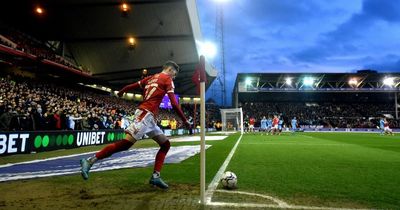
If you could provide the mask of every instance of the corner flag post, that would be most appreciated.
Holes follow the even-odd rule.
[[[203,205],[207,204],[206,203],[206,195],[205,190],[206,186],[205,175],[205,155],[206,157],[205,148],[205,131],[206,127],[205,122],[205,111],[206,113],[205,104],[205,85],[206,81],[205,62],[205,57],[201,54],[199,63],[196,67],[195,73],[192,78],[192,81],[197,85],[197,89],[200,94],[200,203]]]
[[[205,82],[201,82],[200,84],[200,88],[201,96],[200,94],[201,108],[200,114],[201,120],[200,118],[201,130],[201,183],[201,188],[202,204],[205,204],[205,189],[206,185],[205,176],[205,155],[206,157],[205,150],[205,111],[206,113],[205,106]]]

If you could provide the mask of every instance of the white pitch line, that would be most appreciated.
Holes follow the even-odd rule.
[[[275,198],[271,196],[260,194],[247,192],[241,191],[235,191],[219,190],[215,190],[215,192],[227,193],[232,194],[241,194],[245,195],[254,196],[265,198],[270,200],[278,204],[278,206],[282,207],[283,208],[289,207],[290,205],[283,201],[279,199]]]
[[[234,194],[242,194],[252,196],[256,196],[268,199],[273,201],[278,204],[276,205],[272,204],[250,203],[239,203],[217,202],[211,202],[207,203],[207,205],[216,206],[225,206],[247,208],[245,207],[260,208],[269,208],[290,209],[295,209],[316,210],[318,209],[323,210],[363,210],[365,209],[346,208],[328,207],[308,206],[294,205],[290,205],[287,203],[271,196],[261,194],[245,192],[241,191],[216,190],[215,192],[227,193]]]
[[[214,177],[212,181],[209,185],[207,189],[206,196],[206,203],[212,202],[211,201],[213,194],[217,187],[219,182],[229,163],[233,155],[236,150],[238,145],[240,142],[242,138],[243,134],[242,134],[234,146],[224,162]]]

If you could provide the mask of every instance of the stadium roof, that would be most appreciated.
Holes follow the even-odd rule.
[[[39,1],[27,0],[9,1],[2,6],[3,10],[0,15],[3,26],[16,28],[40,40],[53,41],[54,46],[61,47],[66,55],[70,55],[77,63],[90,70],[96,78],[100,79],[117,88],[140,79],[144,68],[148,69],[149,74],[158,73],[166,60],[173,60],[181,66],[181,71],[175,81],[176,91],[183,95],[195,95],[195,88],[191,81],[191,77],[199,58],[197,42],[202,41],[202,37],[195,0],[145,0],[125,1],[103,0],[43,0]],[[206,68],[209,78],[210,84],[216,76],[216,71],[207,63]],[[126,2],[131,7],[125,15],[120,8],[122,2]],[[128,37],[134,37],[136,41],[135,48],[129,48]],[[36,15],[33,9],[37,6],[41,6],[44,11],[43,15]]]

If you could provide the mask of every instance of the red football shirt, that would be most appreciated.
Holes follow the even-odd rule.
[[[279,121],[279,119],[278,118],[274,118],[273,121],[273,126],[278,125]]]
[[[168,75],[164,73],[159,73],[152,76],[147,77],[138,82],[141,87],[142,89],[143,87],[143,100],[139,106],[139,108],[145,109],[151,112],[156,115],[158,112],[160,104],[162,100],[166,93],[170,92],[174,93],[174,84],[171,77]]]
[[[250,118],[249,123],[250,125],[254,125],[255,123],[255,119],[254,118]]]

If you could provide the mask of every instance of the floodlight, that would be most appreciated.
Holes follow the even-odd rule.
[[[40,6],[38,6],[35,8],[35,12],[40,15],[44,13],[43,7],[42,9]]]
[[[358,80],[355,78],[351,78],[348,83],[348,84],[353,86],[358,84]]]
[[[127,12],[129,9],[129,8],[128,4],[124,3],[121,4],[121,9],[123,12]]]
[[[246,86],[250,86],[252,82],[250,78],[246,78],[245,83]]]
[[[303,84],[306,86],[313,86],[314,82],[314,78],[310,77],[305,77],[303,80]]]
[[[131,45],[135,45],[135,41],[136,42],[134,38],[133,37],[129,37],[128,40],[129,44]]]
[[[384,77],[383,84],[389,86],[393,86],[394,84],[394,78],[392,77],[386,77],[385,79]]]
[[[286,84],[288,85],[292,85],[292,78],[286,78],[285,81]]]
[[[217,54],[217,50],[216,45],[211,42],[197,42],[199,46],[199,50],[201,55],[203,55],[207,58],[209,59],[213,59]]]
[[[136,47],[136,39],[132,37],[128,37],[128,41],[127,39],[128,43],[128,49],[130,50],[134,50]]]

